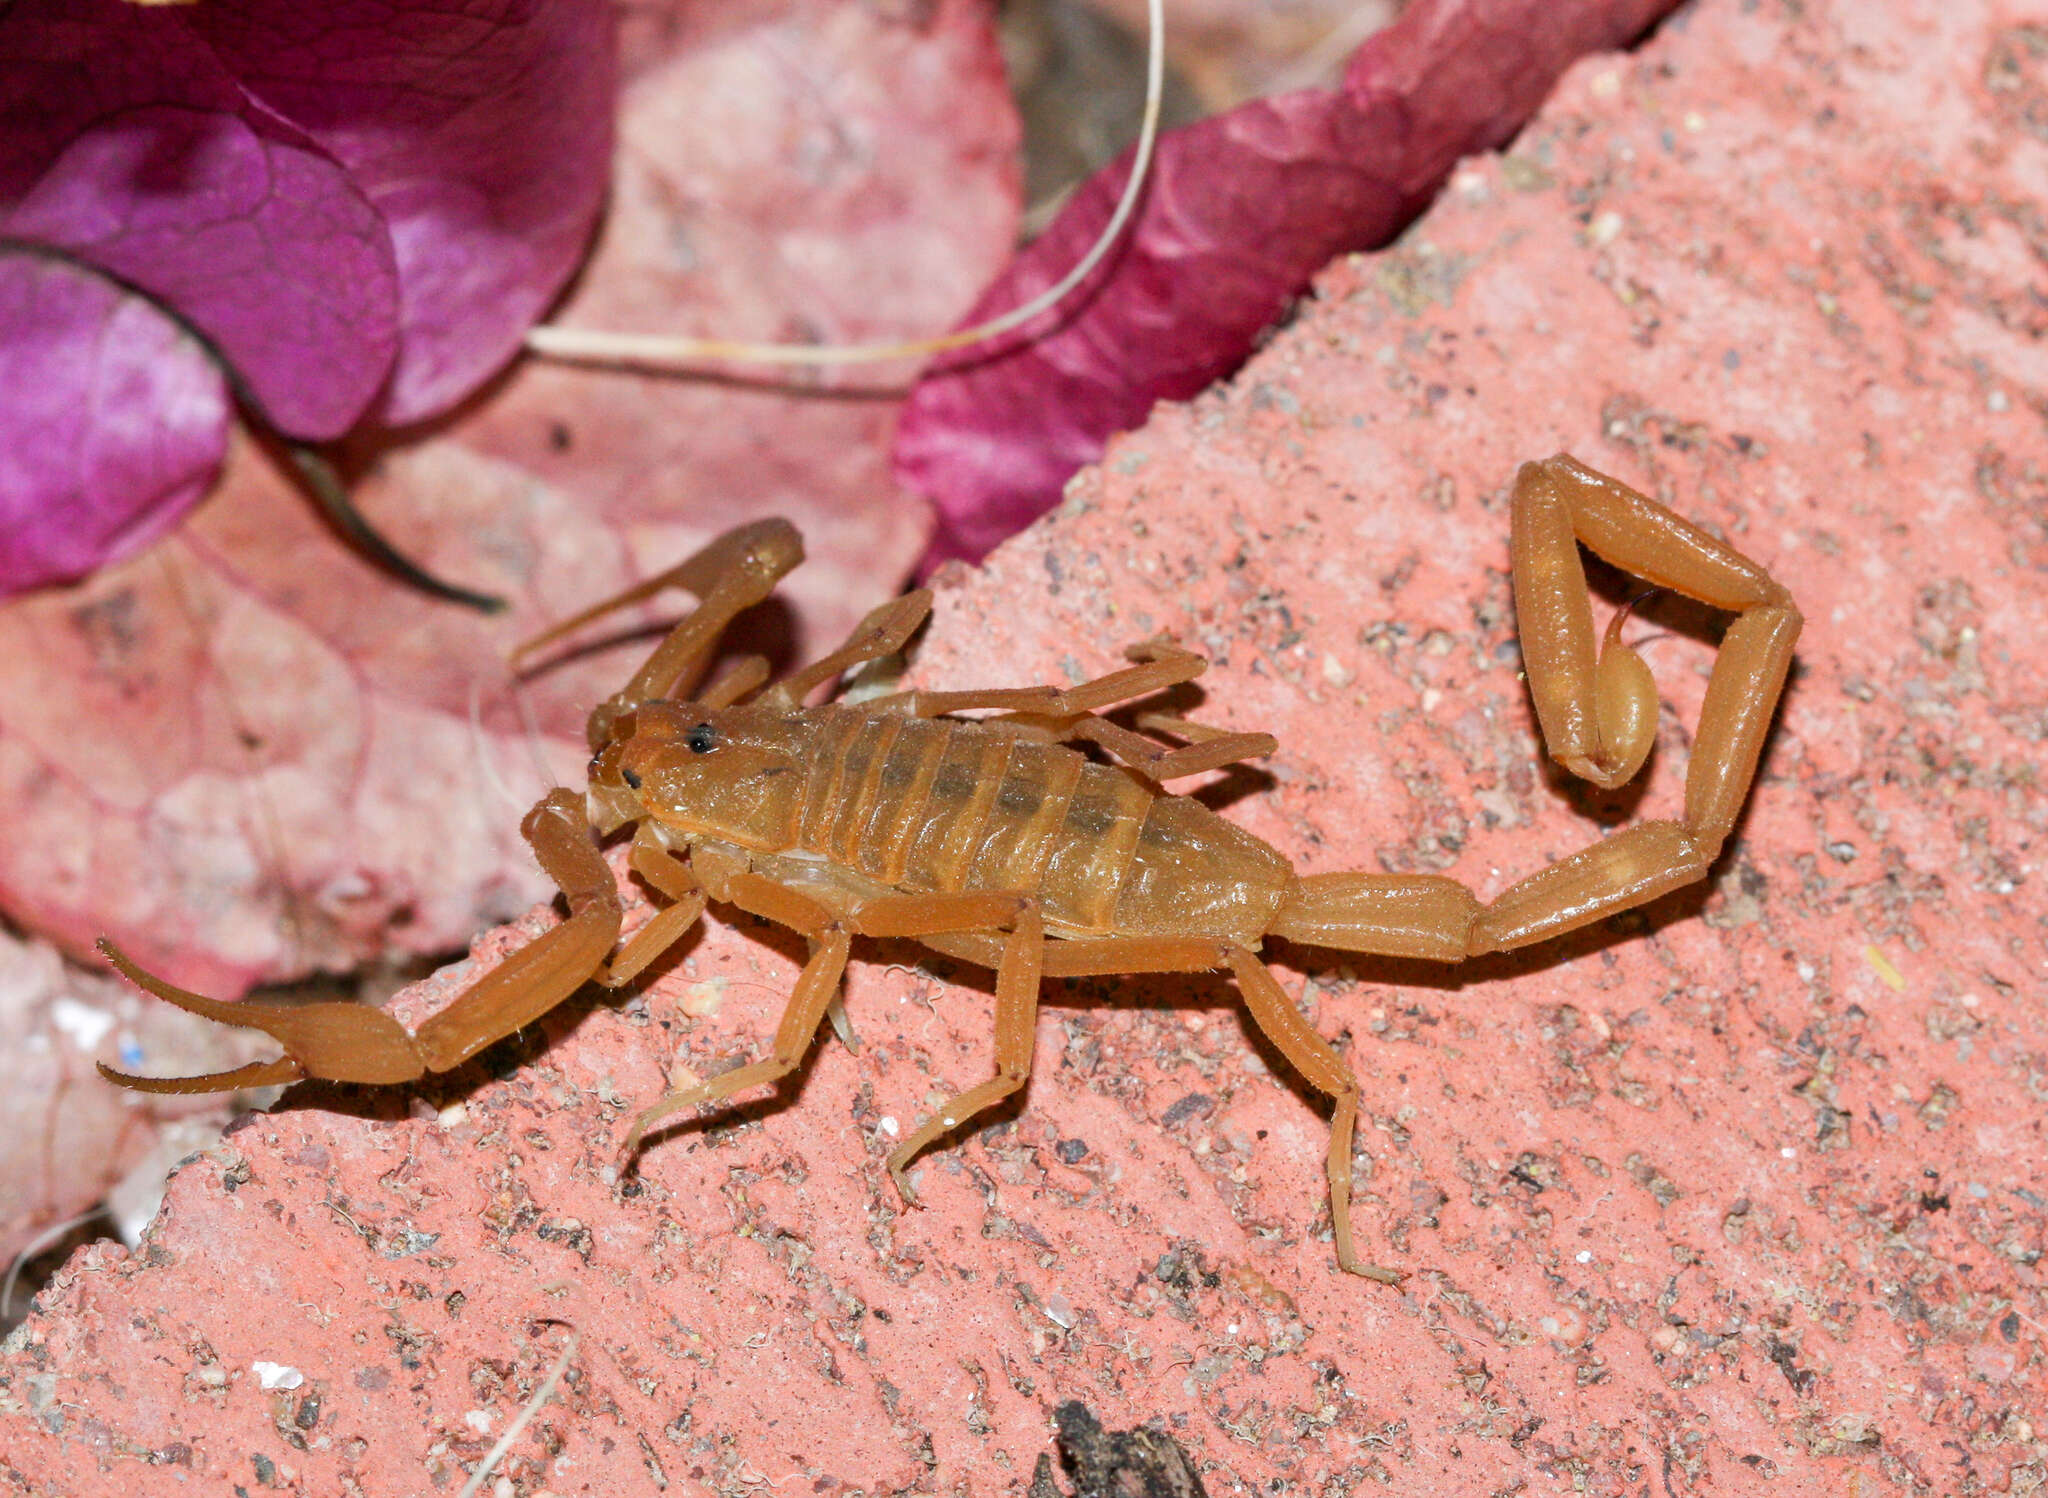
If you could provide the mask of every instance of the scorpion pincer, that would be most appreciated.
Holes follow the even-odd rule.
[[[1562,455],[1521,468],[1513,497],[1512,574],[1527,680],[1550,755],[1572,773],[1607,788],[1633,777],[1654,741],[1658,697],[1646,663],[1610,629],[1597,646],[1578,544],[1640,578],[1736,615],[1720,643],[1688,769],[1682,819],[1639,823],[1558,861],[1484,902],[1451,877],[1363,872],[1298,876],[1278,851],[1163,783],[1273,752],[1275,740],[1150,713],[1126,728],[1102,712],[1198,677],[1207,662],[1161,638],[1130,649],[1130,666],[1076,686],[906,692],[853,705],[805,700],[855,666],[898,652],[930,612],[923,589],[875,608],[837,651],[777,682],[754,656],[699,689],[726,625],[802,560],[799,535],[780,519],[737,527],[670,571],[565,622],[525,648],[544,644],[613,608],[676,584],[699,599],[625,686],[591,713],[588,797],[555,789],[524,818],[523,834],[568,901],[568,919],[509,958],[415,1033],[366,1005],[219,1003],[168,985],[101,943],[113,965],[145,990],[216,1021],[265,1030],[284,1045],[284,1058],[207,1076],[150,1080],[101,1067],[112,1082],[149,1091],[212,1091],[308,1078],[392,1084],[453,1067],[562,1002],[590,979],[615,987],[642,972],[717,900],[799,932],[809,950],[766,1057],[667,1095],[637,1118],[626,1149],[667,1116],[781,1078],[799,1064],[839,988],[853,936],[905,938],[995,972],[994,1072],[949,1100],[894,1148],[887,1165],[906,1202],[915,1202],[905,1168],[927,1146],[1024,1084],[1042,977],[1228,971],[1255,1022],[1310,1085],[1334,1099],[1327,1167],[1335,1256],[1342,1269],[1392,1279],[1357,1257],[1348,1216],[1358,1085],[1344,1057],[1305,1020],[1258,955],[1264,937],[1351,952],[1448,963],[1542,941],[1648,901],[1707,873],[1745,800],[1802,622],[1789,594],[1757,563],[1645,496]],[[634,827],[629,865],[667,904],[623,946],[619,888],[594,839]]]

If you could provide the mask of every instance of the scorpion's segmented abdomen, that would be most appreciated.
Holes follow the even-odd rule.
[[[801,823],[800,848],[880,883],[913,892],[1013,891],[1037,896],[1049,926],[1074,932],[1214,935],[1247,942],[1256,940],[1291,880],[1291,869],[1273,849],[1188,799],[1160,794],[1126,768],[1094,764],[1072,747],[1024,739],[961,720],[923,720],[830,707],[809,710],[819,732]]]

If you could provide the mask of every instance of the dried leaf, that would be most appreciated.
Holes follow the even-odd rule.
[[[166,1128],[189,1149],[197,1148],[228,1119],[228,1099],[215,1097],[147,1097],[106,1087],[94,1073],[93,1060],[149,1056],[167,1067],[201,1071],[238,1065],[256,1053],[243,1032],[205,1023],[142,997],[117,981],[69,968],[52,948],[0,933],[0,1026],[9,1040],[0,1050],[0,1078],[14,1123],[0,1138],[0,1275],[46,1230],[89,1210],[144,1161]],[[155,1170],[159,1191],[166,1161]]]
[[[1256,101],[1162,136],[1144,203],[1128,239],[1078,298],[995,352],[970,351],[925,376],[908,402],[895,451],[898,476],[935,503],[941,522],[927,565],[949,557],[976,558],[1056,504],[1066,478],[1100,454],[1111,433],[1138,425],[1156,400],[1188,399],[1238,365],[1256,337],[1332,255],[1384,245],[1426,205],[1459,157],[1498,146],[1512,136],[1575,57],[1630,40],[1671,0],[1419,0],[1395,24],[1367,41],[1354,56],[1341,89],[1303,91]],[[1023,304],[1076,263],[1106,223],[1127,179],[1129,156],[1086,182],[1052,226],[1017,258],[968,315],[969,323]]]

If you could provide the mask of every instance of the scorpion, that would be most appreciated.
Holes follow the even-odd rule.
[[[766,1056],[669,1093],[638,1116],[625,1145],[629,1159],[662,1119],[781,1079],[800,1065],[840,988],[852,937],[903,938],[994,972],[993,1075],[951,1097],[892,1150],[886,1165],[906,1205],[918,1204],[906,1167],[925,1148],[1025,1085],[1044,977],[1229,972],[1253,1021],[1307,1083],[1333,1101],[1326,1166],[1332,1239],[1339,1268],[1394,1282],[1399,1273],[1363,1262],[1354,1247],[1349,1208],[1359,1084],[1343,1055],[1308,1022],[1259,956],[1262,940],[1446,964],[1554,938],[1703,878],[1715,860],[1748,793],[1803,621],[1790,595],[1762,566],[1651,498],[1562,454],[1520,467],[1512,497],[1511,572],[1526,678],[1548,754],[1573,775],[1610,789],[1634,777],[1654,742],[1659,698],[1646,662],[1620,639],[1621,610],[1597,645],[1580,544],[1627,573],[1735,615],[1720,641],[1687,771],[1682,819],[1639,822],[1556,861],[1485,902],[1449,876],[1360,872],[1299,875],[1276,849],[1164,783],[1274,752],[1276,739],[1154,713],[1125,728],[1102,713],[1197,678],[1208,662],[1162,636],[1126,651],[1130,665],[1077,685],[905,691],[857,703],[807,700],[854,668],[898,653],[931,612],[932,594],[919,588],[874,608],[837,650],[775,682],[763,657],[744,656],[702,690],[726,626],[803,559],[801,538],[786,520],[735,527],[683,562],[527,641],[524,653],[673,584],[697,599],[629,681],[590,713],[588,792],[551,789],[522,820],[523,836],[566,900],[567,919],[514,953],[413,1033],[377,1007],[348,1003],[219,1002],[169,985],[102,941],[109,962],[141,989],[209,1019],[268,1032],[285,1056],[202,1077],[148,1078],[99,1067],[112,1083],[155,1093],[228,1090],[309,1078],[387,1085],[449,1070],[563,1002],[590,980],[615,988],[640,975],[717,900],[798,932],[809,949]],[[632,825],[629,868],[667,903],[623,944],[624,902],[600,840]]]

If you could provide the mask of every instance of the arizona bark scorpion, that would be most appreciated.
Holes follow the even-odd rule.
[[[749,656],[693,697],[727,624],[803,559],[796,530],[776,519],[731,530],[682,564],[528,642],[540,646],[614,608],[675,584],[700,600],[624,687],[591,713],[588,797],[556,788],[527,814],[521,830],[568,903],[569,919],[509,958],[413,1034],[379,1009],[353,1004],[220,1003],[166,984],[102,941],[108,960],[142,989],[215,1021],[267,1031],[286,1056],[212,1075],[154,1080],[99,1068],[111,1082],[157,1093],[222,1090],[310,1078],[391,1084],[450,1069],[554,1007],[590,980],[617,987],[643,971],[716,899],[795,930],[810,948],[766,1058],[670,1094],[638,1116],[626,1153],[662,1118],[777,1080],[798,1066],[838,990],[853,936],[906,938],[995,971],[994,1075],[952,1098],[899,1144],[886,1163],[905,1202],[916,1204],[905,1167],[926,1146],[1021,1086],[1029,1075],[1042,977],[1229,970],[1255,1022],[1312,1086],[1335,1100],[1327,1167],[1335,1254],[1342,1269],[1390,1278],[1356,1257],[1348,1216],[1358,1084],[1344,1058],[1309,1025],[1257,955],[1262,938],[1443,963],[1538,942],[1650,900],[1706,874],[1746,797],[1802,623],[1788,592],[1757,564],[1649,498],[1562,455],[1520,469],[1513,499],[1512,572],[1527,680],[1550,755],[1574,774],[1608,788],[1632,778],[1655,739],[1658,694],[1646,665],[1611,626],[1597,651],[1579,544],[1649,582],[1736,614],[1719,647],[1689,765],[1682,820],[1643,822],[1558,861],[1484,903],[1450,877],[1359,872],[1298,877],[1278,851],[1162,783],[1274,751],[1275,739],[1149,714],[1130,730],[1099,713],[1199,676],[1207,661],[1162,639],[1131,648],[1133,665],[1077,686],[909,692],[853,705],[804,701],[853,667],[897,652],[929,614],[932,596],[920,589],[875,608],[837,651],[771,685],[766,661]],[[594,838],[632,824],[631,869],[670,903],[620,948],[623,905]]]

